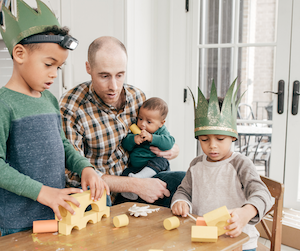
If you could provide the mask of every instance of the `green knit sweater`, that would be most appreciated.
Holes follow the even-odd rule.
[[[92,166],[87,159],[81,156],[73,147],[66,138],[61,125],[61,120],[58,102],[54,96],[48,91],[44,91],[39,99],[13,91],[4,87],[0,89],[0,227],[7,228],[20,228],[32,226],[33,221],[39,219],[48,219],[54,217],[53,211],[49,208],[35,201],[39,195],[42,185],[58,188],[65,188],[65,178],[64,176],[65,166],[80,175],[84,167]]]

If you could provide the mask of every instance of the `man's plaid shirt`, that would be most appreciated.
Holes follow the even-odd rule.
[[[66,136],[76,149],[92,163],[101,174],[120,175],[124,169],[128,162],[128,154],[121,145],[121,141],[128,133],[130,125],[136,121],[137,113],[139,108],[145,100],[145,95],[142,91],[135,87],[124,83],[123,87],[125,91],[126,99],[124,108],[118,111],[112,106],[105,104],[95,92],[91,81],[81,84],[70,90],[61,98],[60,103],[63,126]],[[66,170],[67,186],[77,187],[80,186],[80,178],[78,174]]]

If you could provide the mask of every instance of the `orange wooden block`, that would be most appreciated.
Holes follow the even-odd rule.
[[[197,217],[196,226],[207,226],[206,221],[205,223],[204,217]]]
[[[33,233],[44,233],[57,232],[58,230],[58,222],[55,220],[40,220],[38,221],[34,221],[33,224]]]

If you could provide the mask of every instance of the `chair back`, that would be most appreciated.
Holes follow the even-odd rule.
[[[271,232],[270,230],[266,223],[264,219],[262,219],[261,224],[266,233],[267,236],[271,243],[270,250],[273,251],[280,251],[281,249],[282,227],[282,221],[283,203],[284,185],[281,183],[266,177],[262,176],[261,175],[261,179],[265,184],[270,192],[271,196],[275,199],[275,203],[271,209],[267,214],[273,215],[273,220]],[[259,251],[260,249],[260,245],[259,245],[257,250]]]
[[[238,119],[249,120],[254,120],[255,118],[252,108],[252,106],[246,103],[240,103],[238,106],[237,115]]]

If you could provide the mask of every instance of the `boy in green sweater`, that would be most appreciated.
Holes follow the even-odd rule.
[[[34,220],[54,219],[54,213],[61,220],[61,215],[58,207],[62,206],[73,215],[74,211],[66,201],[69,201],[79,207],[79,202],[68,194],[82,192],[81,189],[71,188],[65,189],[65,167],[81,175],[82,189],[86,190],[89,185],[91,192],[91,198],[96,201],[101,198],[104,187],[109,195],[109,189],[105,182],[98,176],[93,167],[86,158],[82,157],[73,147],[66,138],[62,129],[59,105],[56,99],[48,90],[57,76],[57,70],[61,68],[68,55],[68,49],[76,49],[77,40],[68,35],[68,28],[62,28],[54,15],[45,4],[37,0],[37,10],[33,9],[21,0],[16,0],[18,17],[14,17],[7,8],[3,7],[4,22],[0,30],[5,43],[13,59],[13,73],[9,81],[0,91],[0,231],[2,236],[31,228]]]
[[[130,133],[122,140],[122,145],[125,150],[129,151],[130,157],[129,167],[125,169],[122,174],[123,176],[127,176],[139,178],[150,178],[160,172],[169,170],[169,164],[168,160],[162,157],[158,157],[150,150],[150,146],[155,146],[164,151],[169,150],[173,147],[175,140],[170,134],[164,124],[168,111],[168,107],[165,101],[157,97],[153,97],[145,101],[140,108],[137,120],[137,126],[141,129],[141,133],[137,134]],[[123,197],[132,200],[136,200],[138,196],[132,193],[121,193]]]

